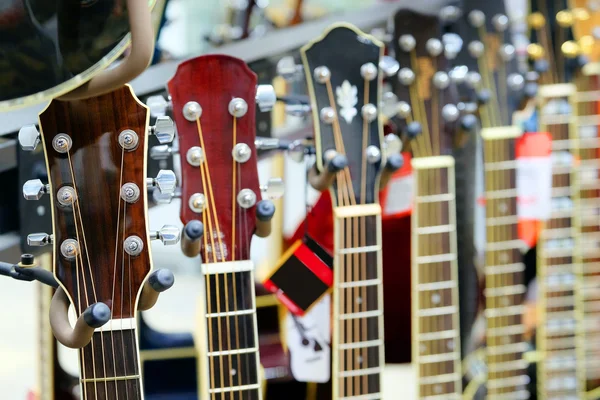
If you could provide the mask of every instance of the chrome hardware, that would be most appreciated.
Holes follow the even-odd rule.
[[[66,239],[61,243],[60,248],[61,255],[68,260],[74,260],[79,253],[79,245],[76,239]]]
[[[270,178],[265,186],[261,184],[260,189],[263,195],[264,195],[269,199],[273,200],[281,198],[283,196],[285,189],[284,181],[280,178]]]
[[[476,59],[482,56],[485,50],[484,44],[481,41],[475,40],[468,44],[468,51],[471,56]]]
[[[151,96],[146,100],[146,104],[150,111],[150,116],[155,117],[166,115],[168,111],[172,111],[172,103],[169,98],[168,102],[161,94],[156,96]]]
[[[400,36],[398,40],[398,43],[401,49],[405,52],[409,52],[413,50],[415,48],[416,44],[416,40],[415,40],[414,36],[413,36],[409,34],[405,34],[405,35]]]
[[[296,64],[292,56],[286,56],[279,60],[276,67],[277,75],[281,76],[284,80],[289,81],[293,81],[299,78],[303,75],[302,70],[302,66]]]
[[[361,76],[367,81],[371,81],[376,78],[378,73],[378,69],[374,64],[369,62],[362,65],[360,69]]]
[[[175,128],[174,123],[170,117],[166,116],[160,116],[156,118],[155,125],[150,127],[150,134],[155,135],[158,140],[160,144],[166,144],[172,142],[175,136]]]
[[[24,151],[31,151],[35,150],[37,146],[40,142],[40,135],[36,127],[32,124],[33,125],[26,125],[22,127],[19,131],[18,138],[19,143],[21,147]]]
[[[235,161],[239,163],[243,163],[247,162],[250,158],[252,154],[252,152],[250,148],[247,144],[243,143],[239,143],[234,146],[234,147],[232,151],[232,156]]]
[[[195,167],[199,167],[200,165],[204,160],[204,154],[202,149],[198,146],[194,146],[189,148],[186,154],[186,159],[189,164]]]
[[[372,145],[371,145],[366,148],[366,159],[369,164],[373,164],[379,162],[381,159],[381,151],[376,146]]]
[[[402,141],[397,135],[393,134],[389,134],[384,137],[384,150],[387,157],[393,154],[399,154],[402,149]]]
[[[123,248],[126,253],[131,256],[136,256],[140,255],[144,248],[144,244],[141,238],[135,235],[131,235],[125,239],[123,244]]]
[[[170,170],[160,170],[155,178],[147,178],[146,182],[148,187],[157,187],[161,194],[169,194],[174,193],[176,185],[176,177],[174,172]]]
[[[60,153],[66,153],[71,150],[72,144],[72,140],[70,136],[66,134],[62,133],[60,133],[54,137],[52,141],[52,145],[55,150]]]
[[[496,14],[496,15],[492,17],[492,23],[494,27],[497,32],[501,33],[507,30],[509,26],[509,20],[507,16],[503,14]]]
[[[53,243],[53,235],[49,235],[46,233],[32,233],[27,236],[27,244],[30,246],[45,246]]]
[[[386,77],[390,77],[393,76],[399,72],[400,66],[398,62],[392,57],[386,55],[382,57],[379,63],[379,68],[382,70]]]
[[[175,192],[173,193],[161,194],[159,190],[157,188],[152,192],[153,200],[156,204],[167,204],[171,203],[172,199],[177,198],[181,198],[181,192],[179,188],[176,188]]]
[[[280,144],[280,140],[277,138],[261,138],[255,140],[255,146],[257,150],[272,150],[279,149]]]
[[[121,198],[128,203],[136,203],[140,196],[140,189],[135,183],[129,182],[123,185],[121,189]]]
[[[392,92],[384,92],[382,98],[382,100],[379,106],[383,115],[388,118],[394,117],[398,112],[398,104],[399,104],[397,96]]]
[[[285,113],[292,116],[299,117],[304,117],[308,116],[311,112],[311,106],[307,104],[286,104],[285,107]]]
[[[76,192],[74,188],[70,186],[63,186],[58,190],[57,195],[57,199],[60,205],[68,207],[68,206],[72,206],[75,202],[77,198]]]
[[[324,157],[324,161],[327,163],[333,160],[338,154],[338,152],[334,149],[329,149],[325,151],[323,157]]]
[[[34,180],[29,180],[25,182],[22,189],[23,195],[26,200],[38,200],[45,194],[49,194],[51,189],[49,184],[43,184],[41,180],[36,179]]]
[[[369,122],[371,122],[378,118],[378,113],[377,108],[372,104],[368,103],[364,105],[363,105],[361,109],[361,114],[363,118]]]
[[[229,113],[233,116],[237,118],[243,117],[247,113],[248,109],[248,105],[246,101],[244,99],[240,98],[234,98],[229,102],[228,109]]]
[[[426,43],[426,49],[429,54],[433,57],[436,57],[440,55],[444,49],[442,42],[439,39],[435,38],[430,38]]]
[[[463,39],[458,35],[454,33],[447,33],[442,36],[442,42],[444,46],[444,54],[447,59],[451,60],[455,59],[462,49],[463,45]]]
[[[133,150],[137,148],[139,142],[139,138],[136,132],[132,130],[128,129],[123,131],[119,134],[118,141],[122,148],[129,151]]]
[[[201,117],[202,113],[202,108],[199,103],[198,103],[194,101],[190,101],[185,104],[183,108],[183,114],[185,119],[191,122],[194,122]]]
[[[446,73],[442,71],[436,71],[433,77],[433,83],[436,88],[442,90],[447,89],[450,84],[450,79],[447,73]]]
[[[321,109],[320,114],[320,118],[324,123],[331,124],[335,121],[335,111],[330,107],[325,107]]]
[[[448,122],[452,122],[456,121],[459,117],[460,113],[458,109],[455,105],[451,104],[446,104],[442,109],[442,116],[444,120]]]
[[[266,112],[271,111],[275,104],[276,104],[277,98],[275,91],[272,85],[258,85],[256,89],[256,93],[255,100],[261,112]]]
[[[176,149],[175,151],[171,146],[164,144],[166,145],[161,145],[153,146],[150,150],[150,157],[154,160],[164,160],[168,159],[172,155],[177,153]]]
[[[318,66],[320,67],[316,67],[313,74],[316,81],[322,84],[324,84],[329,81],[331,77],[331,73],[329,69],[327,67],[323,66]]]
[[[404,101],[400,101],[398,104],[398,116],[404,119],[410,117],[412,111],[411,107],[408,103]]]
[[[165,225],[158,231],[150,232],[150,236],[152,240],[161,240],[164,245],[173,245],[178,243],[180,239],[180,234],[181,230],[178,227],[170,225]]]
[[[189,199],[188,204],[189,208],[194,212],[199,214],[203,212],[206,206],[206,199],[204,195],[205,194],[198,193],[194,193],[196,194],[191,195]]]
[[[240,206],[245,209],[247,209],[255,205],[257,200],[257,197],[255,193],[250,189],[243,189],[238,193],[237,197],[237,201]]]
[[[468,18],[469,23],[475,28],[479,28],[483,26],[485,22],[485,15],[482,11],[478,10],[474,10],[469,13]]]
[[[413,71],[409,68],[406,67],[401,69],[400,70],[398,74],[398,80],[401,84],[405,86],[409,86],[413,83],[415,79],[415,75]]]

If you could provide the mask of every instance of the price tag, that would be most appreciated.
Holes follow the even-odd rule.
[[[402,154],[405,160],[402,168],[395,172],[384,190],[380,194],[382,209],[382,218],[398,218],[412,214],[412,208],[414,185],[413,173],[411,165],[411,154],[406,152]]]
[[[286,319],[286,337],[290,358],[290,369],[295,379],[300,382],[313,382],[324,383],[330,380],[331,353],[329,341],[330,333],[330,296],[326,295],[308,312],[302,317],[288,313]]]

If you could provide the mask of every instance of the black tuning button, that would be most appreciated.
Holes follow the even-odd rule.
[[[203,236],[204,232],[204,228],[202,223],[200,221],[196,220],[192,220],[187,224],[186,225],[184,229],[184,233],[188,238],[192,240],[196,240]]]
[[[273,202],[269,200],[262,200],[257,203],[256,208],[256,218],[261,221],[270,221],[275,213],[275,206]]]
[[[413,139],[417,137],[418,135],[422,133],[422,126],[419,122],[413,121],[408,124],[406,128],[406,133],[409,139]]]
[[[482,89],[477,92],[477,100],[480,105],[484,105],[488,103],[490,101],[491,97],[491,92],[487,89]]]
[[[523,93],[527,98],[533,98],[537,95],[538,89],[538,84],[534,82],[530,82],[525,85]]]
[[[149,277],[149,283],[155,291],[160,293],[165,291],[173,286],[174,282],[174,275],[170,270],[166,269],[160,269],[153,272]]]
[[[472,131],[476,128],[477,124],[477,119],[474,115],[470,114],[466,114],[460,119],[461,128],[466,131]]]
[[[111,312],[108,306],[102,302],[98,302],[93,304],[86,309],[83,314],[83,318],[87,325],[93,328],[98,328],[102,326],[108,322],[110,318]]]
[[[348,161],[346,156],[341,154],[336,154],[327,164],[327,169],[331,172],[337,172],[343,170],[348,165]]]
[[[404,161],[404,157],[400,154],[393,154],[388,156],[386,161],[385,168],[393,172],[397,171],[398,170],[403,167]]]

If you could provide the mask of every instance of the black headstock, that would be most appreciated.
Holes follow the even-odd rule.
[[[383,136],[378,107],[380,103],[382,74],[379,68],[379,62],[383,52],[383,45],[373,37],[348,24],[334,24],[318,39],[304,46],[301,51],[315,124],[315,135],[317,167],[321,172],[332,155],[339,154],[345,155],[348,160],[348,166],[338,173],[333,186],[333,198],[337,206],[372,203],[377,202],[378,184],[381,167],[384,161],[381,146]]]
[[[460,49],[460,42],[451,40],[444,43],[442,36],[441,21],[437,16],[420,14],[414,11],[402,9],[394,17],[394,54],[401,67],[394,90],[402,105],[399,115],[405,120],[402,132],[403,139],[410,140],[413,157],[424,157],[450,154],[453,146],[453,138],[459,127],[460,112],[456,106],[457,98],[456,88],[448,74],[448,57],[453,58]]]

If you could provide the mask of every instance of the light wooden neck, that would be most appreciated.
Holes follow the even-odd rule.
[[[552,176],[552,214],[545,224],[537,245],[538,320],[537,339],[537,348],[543,359],[537,366],[537,382],[538,398],[543,399],[559,396],[585,398],[585,375],[582,336],[577,334],[584,321],[579,317],[583,315],[582,302],[578,297],[582,295],[581,281],[582,277],[579,251],[577,182],[578,178],[577,170],[574,165],[553,163]],[[540,87],[541,100],[540,107],[540,130],[552,134],[552,153],[557,156],[570,154],[575,159],[578,155],[578,129],[570,129],[570,123],[577,117],[572,114],[560,115],[544,115],[544,105],[553,100],[568,101],[573,108],[577,107],[574,101],[575,89],[573,85],[560,84]],[[555,157],[562,160],[566,157]]]
[[[486,362],[488,373],[487,384],[487,398],[492,399],[504,398],[509,395],[517,397],[527,395],[527,386],[529,379],[526,371],[527,363],[522,356],[528,345],[524,342],[523,305],[526,289],[524,282],[524,266],[521,253],[522,243],[519,239],[517,209],[517,166],[515,157],[516,141],[521,135],[520,129],[508,126],[482,130],[484,158],[486,213],[485,283],[486,319]]]
[[[455,199],[454,180],[454,159],[448,156],[413,158],[412,165],[415,177],[414,204],[412,219],[412,304],[413,354],[412,361],[416,365],[418,398],[460,399],[462,391],[461,381],[462,377],[461,369],[458,288]]]
[[[262,400],[259,373],[259,356],[255,298],[253,269],[255,265],[250,261],[237,261],[203,264],[202,271],[205,276],[205,284],[206,300],[203,306],[200,327],[200,338],[205,338],[204,343],[199,339],[201,349],[199,389],[201,400],[223,400],[235,398]]]
[[[383,324],[383,303],[381,253],[381,207],[377,204],[340,207],[335,207],[334,213],[334,293],[333,362],[333,399],[349,398],[372,399],[380,399],[382,395],[381,376],[384,363]]]

